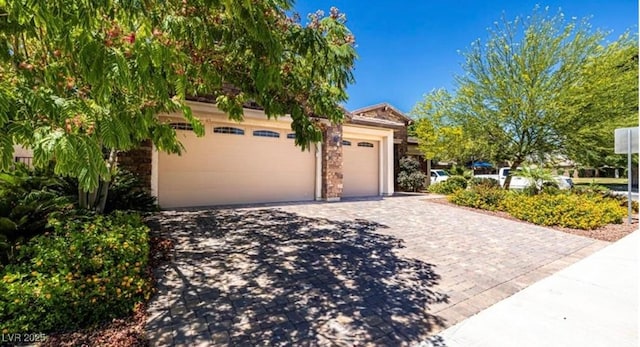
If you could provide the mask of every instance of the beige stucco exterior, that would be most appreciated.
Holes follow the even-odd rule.
[[[33,152],[32,150],[19,145],[13,145],[13,149],[14,151],[13,156],[16,157],[24,157],[29,158],[33,157]]]
[[[160,153],[154,150],[152,157],[151,187],[162,208],[286,201],[304,201],[320,199],[321,185],[321,171],[320,144],[312,145],[312,151],[301,151],[287,135],[291,133],[289,116],[268,120],[262,111],[245,110],[245,119],[240,123],[228,120],[227,116],[213,105],[193,102],[191,106],[194,113],[205,124],[205,135],[199,139],[190,130],[176,130],[186,149],[182,156]],[[388,195],[393,193],[393,130],[360,126],[344,126],[345,139],[356,139],[353,151],[348,151],[344,159],[346,196]],[[242,129],[245,135],[213,133],[214,127],[232,127]],[[279,138],[252,136],[255,130],[267,130],[279,134]],[[182,116],[178,114],[161,116],[168,122],[184,122]],[[375,147],[357,147],[357,142],[371,142]]]

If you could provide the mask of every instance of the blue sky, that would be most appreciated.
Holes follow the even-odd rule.
[[[608,39],[613,40],[628,29],[638,32],[638,0],[568,0],[564,1],[492,0],[488,1],[454,0],[369,1],[347,0],[297,0],[294,7],[305,22],[307,13],[322,9],[328,14],[330,6],[335,6],[347,14],[347,24],[356,37],[357,49],[359,56],[355,71],[356,83],[348,88],[350,98],[345,107],[350,110],[382,102],[388,102],[406,113],[427,93],[434,89],[443,87],[450,90],[454,88],[453,77],[461,72],[462,57],[457,51],[466,51],[473,40],[487,38],[487,28],[504,15],[509,20],[530,14],[537,3],[542,7],[549,6],[552,13],[561,8],[566,18],[591,16],[592,27],[614,32]]]

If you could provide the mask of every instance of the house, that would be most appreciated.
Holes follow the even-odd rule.
[[[294,145],[295,134],[291,132],[290,118],[286,116],[268,120],[264,112],[258,109],[245,109],[243,122],[230,121],[227,115],[210,103],[189,101],[193,113],[205,124],[205,135],[201,138],[196,136],[180,114],[168,114],[159,116],[172,125],[186,149],[181,156],[158,152],[148,143],[133,151],[122,154],[119,159],[120,165],[134,171],[147,182],[163,208],[272,202],[309,201],[318,200],[335,201],[345,197],[386,196],[394,193],[394,130],[404,123],[383,120],[373,117],[346,115],[344,125],[333,125],[323,119],[317,119],[323,130],[323,142],[311,145],[310,151],[303,151]]]
[[[394,194],[399,159],[407,152],[407,127],[412,120],[389,104],[380,104],[345,113],[344,124],[334,125],[322,118],[316,119],[323,131],[323,142],[311,145],[311,150],[303,151],[294,144],[295,135],[291,130],[291,118],[285,116],[269,120],[261,109],[248,106],[244,111],[244,120],[240,122],[229,120],[227,115],[210,102],[187,101],[193,112],[205,125],[205,136],[197,137],[181,114],[164,114],[159,117],[172,125],[185,148],[181,156],[157,151],[149,141],[136,149],[118,155],[119,165],[137,174],[144,186],[156,196],[161,207],[167,208],[276,202],[309,201],[317,200],[336,201],[342,198],[380,196]]]

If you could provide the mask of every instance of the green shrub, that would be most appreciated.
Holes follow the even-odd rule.
[[[410,157],[405,157],[400,160],[400,171],[398,175],[397,181],[400,187],[406,191],[416,192],[424,187],[426,178],[427,177],[421,170],[419,162],[415,159]]]
[[[596,195],[562,193],[553,195],[544,193],[537,195],[530,196],[523,194],[507,194],[502,202],[502,208],[514,217],[540,225],[557,226],[580,229],[594,229],[612,223],[621,223],[626,213],[625,209],[615,200]]]
[[[460,176],[451,176],[445,181],[441,182],[431,185],[428,190],[431,193],[448,195],[453,193],[458,190],[465,189],[467,186],[467,181],[464,177]]]
[[[30,169],[23,165],[17,165],[13,171],[0,173],[0,264],[6,264],[13,259],[15,242],[23,242],[36,235],[53,230],[47,227],[47,221],[52,213],[69,213],[73,206],[73,199],[64,193],[68,188],[68,182],[64,179],[53,176],[48,169]]]
[[[555,182],[545,182],[542,187],[542,188],[541,192],[547,194],[551,195],[560,194],[562,193],[562,191],[559,187],[559,185]]]
[[[135,304],[150,296],[151,286],[146,274],[148,255],[148,229],[137,214],[117,213],[107,216],[88,216],[63,220],[51,220],[55,232],[36,236],[25,244],[18,246],[18,262],[7,266],[0,271],[0,331],[25,332],[33,331],[46,332],[80,328],[130,313]]]
[[[492,188],[501,188],[500,184],[498,180],[492,178],[480,177],[472,177],[468,182],[470,187],[479,186],[484,186]]]
[[[448,170],[452,176],[460,176],[468,180],[472,178],[473,176],[473,170],[467,169],[463,166],[459,166],[455,165]]]
[[[580,194],[605,194],[607,193],[611,190],[605,186],[600,185],[593,183],[590,184],[586,186],[575,186],[574,188],[574,192]]]
[[[493,211],[497,210],[500,208],[502,201],[507,193],[504,189],[497,187],[493,187],[486,185],[477,185],[465,190],[458,190],[448,197],[449,201],[458,205],[476,208]]]
[[[155,197],[150,194],[147,190],[143,189],[140,180],[131,172],[124,170],[118,170],[110,186],[105,207],[105,213],[109,213],[116,210],[127,211],[133,211],[150,212],[159,210]]]

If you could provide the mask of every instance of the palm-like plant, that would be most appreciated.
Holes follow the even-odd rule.
[[[513,175],[521,177],[528,181],[528,187],[527,191],[531,192],[533,194],[537,194],[541,192],[543,187],[546,182],[554,182],[554,177],[550,170],[544,168],[538,167],[525,166],[516,171]]]

